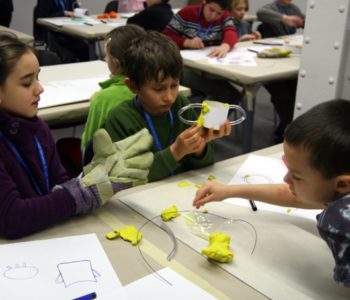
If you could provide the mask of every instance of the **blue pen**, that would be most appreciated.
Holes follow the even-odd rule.
[[[89,300],[96,299],[97,297],[96,293],[94,292],[88,294],[72,299],[73,300]]]

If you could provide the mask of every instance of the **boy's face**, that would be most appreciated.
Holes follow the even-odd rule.
[[[153,115],[159,115],[168,111],[169,111],[176,98],[178,94],[179,86],[179,80],[171,77],[166,77],[163,81],[159,81],[153,80],[147,82],[140,87],[135,87],[135,90],[131,89],[134,93],[138,95],[141,102],[143,108],[148,114]]]
[[[323,204],[334,201],[338,197],[336,191],[337,183],[337,179],[327,179],[323,177],[321,173],[310,166],[310,153],[302,147],[296,147],[284,142],[284,152],[285,154],[283,159],[286,164],[288,171],[283,180],[289,185],[291,191],[296,197],[305,202]]]
[[[40,84],[38,80],[38,75],[40,70],[37,58],[31,51],[23,55],[16,63],[16,65],[13,70],[8,76],[4,84],[0,88],[0,108],[1,108],[10,113],[22,117],[31,118],[37,115],[40,96],[44,89]]]
[[[246,5],[244,1],[239,1],[237,5],[234,7],[232,7],[231,14],[237,21],[241,22],[243,19],[245,15],[247,9]]]
[[[204,5],[203,14],[207,22],[212,23],[210,22],[214,22],[217,20],[221,18],[221,17],[224,13],[224,10],[216,3],[212,2]]]

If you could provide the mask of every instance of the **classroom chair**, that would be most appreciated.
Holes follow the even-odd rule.
[[[118,9],[119,1],[117,0],[113,1],[108,2],[105,8],[105,13],[109,13],[113,11],[116,12],[118,12]]]

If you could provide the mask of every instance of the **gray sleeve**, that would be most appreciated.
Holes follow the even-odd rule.
[[[275,4],[276,3],[269,3],[258,9],[257,14],[258,20],[264,23],[270,24],[273,25],[279,25],[282,20],[282,15],[278,10]]]

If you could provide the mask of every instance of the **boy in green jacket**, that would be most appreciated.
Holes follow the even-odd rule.
[[[177,116],[178,109],[189,104],[188,98],[178,94],[179,86],[179,81],[183,68],[182,60],[179,49],[175,43],[163,34],[156,32],[149,32],[135,40],[126,52],[122,61],[122,66],[126,76],[125,83],[136,96],[132,101],[124,102],[111,111],[106,121],[105,127],[114,142],[133,134],[143,128],[148,128],[153,137],[153,145],[151,151],[155,153],[154,160],[149,173],[148,181],[156,181],[186,170],[198,168],[214,163],[214,155],[212,145],[207,142],[231,133],[231,125],[227,121],[219,130],[207,129],[195,125],[190,127],[182,123]],[[195,120],[199,118],[193,110],[188,110],[182,115],[189,120]]]

